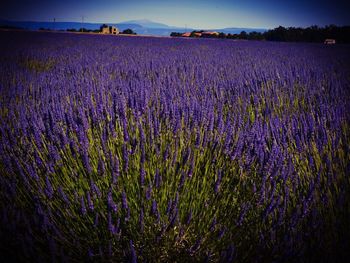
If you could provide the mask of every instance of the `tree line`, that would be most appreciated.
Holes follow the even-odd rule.
[[[335,39],[339,43],[350,43],[350,26],[342,26],[330,25],[323,27],[319,27],[315,25],[306,28],[296,27],[287,27],[280,26],[276,28],[263,32],[263,33],[254,31],[249,33],[243,31],[238,34],[227,34],[220,32],[220,34],[209,36],[213,38],[232,39],[255,40],[282,41],[287,42],[324,42],[325,39]],[[192,31],[190,37],[199,37],[197,33],[201,33],[204,31]],[[183,33],[173,32],[172,31],[171,36],[176,37],[181,37]]]
[[[65,31],[72,32],[84,32],[93,33],[97,33],[101,32],[101,29],[96,29],[94,30],[83,28],[78,29],[78,30],[74,28],[70,28],[72,29],[68,29]],[[126,29],[120,32],[120,34],[127,34],[136,35],[136,31],[135,33],[132,29],[127,28],[129,29]]]

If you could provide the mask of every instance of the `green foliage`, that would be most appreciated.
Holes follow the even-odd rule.
[[[170,36],[175,37],[181,37],[182,35],[182,33],[176,32],[171,32]]]
[[[45,61],[39,59],[31,58],[23,58],[19,60],[19,64],[25,68],[31,71],[33,71],[37,73],[44,72],[51,70],[55,65],[56,64],[54,59],[49,59]]]
[[[230,34],[232,33],[225,34],[222,32],[215,36],[209,36],[215,38],[219,38],[253,40],[266,40],[273,41],[296,42],[314,42],[323,43],[325,39],[335,39],[337,43],[350,43],[350,26],[344,26],[340,27],[333,25],[323,27],[313,26],[305,28],[295,27],[291,27],[287,28],[280,26],[274,29],[269,30],[263,33],[254,31],[249,33],[243,31],[239,34]],[[170,36],[176,36],[181,37],[183,33],[172,32]],[[200,33],[204,31],[194,31],[191,33],[191,37],[197,37],[194,33],[198,32]]]
[[[122,34],[127,34],[136,35],[136,33],[131,29],[126,29],[122,31]]]
[[[339,43],[350,43],[350,26],[343,26],[339,27],[334,25],[329,25],[324,27],[313,26],[305,28],[295,27],[291,27],[287,28],[280,26],[274,29],[268,31],[264,33],[264,39],[274,41],[299,42],[324,42],[325,39],[335,39]]]

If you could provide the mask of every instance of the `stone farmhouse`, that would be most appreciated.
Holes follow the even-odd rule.
[[[109,26],[105,24],[101,26],[100,29],[100,33],[105,34],[111,34],[115,35],[119,34],[119,31],[117,27],[113,26]]]

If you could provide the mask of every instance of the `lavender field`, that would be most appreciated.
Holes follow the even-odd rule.
[[[182,39],[23,32],[0,32],[0,225],[1,253],[12,262],[324,262],[344,262],[347,258],[350,228],[350,46],[199,39]]]

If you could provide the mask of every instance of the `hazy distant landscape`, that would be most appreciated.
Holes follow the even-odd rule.
[[[288,42],[304,42],[342,44],[350,44],[350,26],[337,26],[332,24],[321,27],[315,25],[307,27],[285,27],[281,26],[271,29],[245,28],[201,29],[184,28],[178,27],[173,27],[160,23],[153,22],[149,20],[144,19],[142,20],[133,20],[115,24],[84,23],[72,22],[32,22],[10,21],[0,20],[0,30],[21,30],[62,32],[63,31],[72,32],[101,33],[101,26],[117,27],[118,33],[123,34],[145,36],[168,37],[213,38],[222,39],[271,41]]]
[[[173,31],[180,32],[193,31],[193,28],[180,27],[176,27],[170,26],[160,23],[153,22],[149,20],[132,20],[124,22],[116,23],[109,23],[109,25],[117,26],[120,30],[124,30],[129,28],[138,34],[145,35],[165,36],[169,36]],[[95,30],[99,29],[102,23],[92,23],[70,22],[48,22],[14,21],[0,20],[0,26],[13,26],[26,29],[34,30],[38,30],[41,28],[47,28],[55,30],[61,30],[74,29],[78,30],[83,27],[90,30]],[[251,28],[219,28],[217,29],[211,29],[209,30],[223,32],[225,33],[238,34],[242,31],[251,32],[253,31],[262,32],[266,31],[266,29]]]

